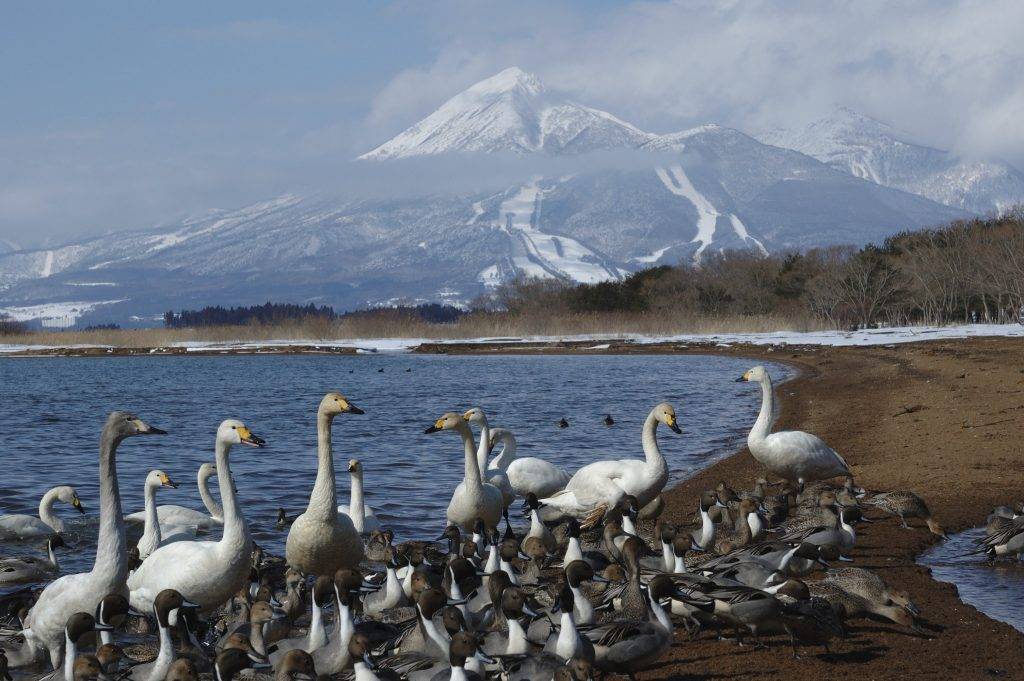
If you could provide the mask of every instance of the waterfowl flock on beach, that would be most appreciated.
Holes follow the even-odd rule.
[[[921,498],[908,490],[867,491],[857,485],[845,459],[814,434],[795,431],[771,432],[774,393],[767,370],[756,366],[737,380],[760,383],[763,405],[747,440],[750,452],[766,471],[747,491],[724,481],[699,496],[691,523],[675,525],[663,518],[669,465],[656,437],[660,426],[682,435],[681,416],[669,402],[651,407],[642,427],[639,452],[618,452],[569,472],[540,457],[517,457],[517,437],[508,428],[492,428],[482,407],[446,412],[425,428],[440,452],[450,446],[441,431],[452,431],[461,439],[465,476],[451,494],[444,521],[423,529],[423,536],[399,541],[363,497],[375,480],[357,457],[346,460],[352,489],[348,504],[338,505],[333,438],[335,421],[364,413],[339,392],[325,395],[317,411],[317,474],[305,509],[293,516],[282,507],[274,527],[286,536],[284,556],[272,556],[255,543],[232,476],[230,455],[235,446],[262,448],[268,444],[239,419],[224,420],[216,430],[213,460],[198,467],[199,509],[156,502],[160,489],[177,485],[166,472],[155,468],[145,478],[143,511],[123,513],[116,464],[117,449],[131,438],[167,434],[129,412],[111,411],[100,433],[98,523],[95,563],[87,573],[59,574],[65,527],[54,507],[59,502],[86,513],[74,487],[58,486],[44,494],[37,516],[0,515],[0,541],[46,542],[46,556],[24,555],[0,559],[0,585],[29,584],[0,598],[0,677],[94,680],[177,681],[242,678],[311,681],[319,678],[441,680],[486,679],[582,681],[655,669],[670,648],[702,635],[714,635],[726,645],[786,646],[796,657],[819,645],[826,654],[854,618],[875,617],[921,634],[921,613],[909,594],[856,563],[858,526],[874,511],[906,521],[918,519],[939,538],[946,535]],[[993,559],[1024,554],[1024,506],[995,509],[976,551]],[[127,543],[126,524],[142,524],[142,536],[134,547]],[[522,514],[529,524],[518,531],[510,515]],[[208,487],[216,477],[219,503]]]

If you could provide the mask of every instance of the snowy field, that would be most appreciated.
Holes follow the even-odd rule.
[[[681,345],[705,345],[726,346],[750,344],[759,345],[875,346],[948,339],[960,339],[978,337],[1024,337],[1024,326],[1013,324],[1005,325],[977,324],[945,327],[898,327],[862,330],[853,332],[837,331],[712,334],[691,334],[658,336],[611,334],[601,335],[498,337],[466,339],[448,339],[412,338],[316,340],[312,339],[281,339],[260,341],[216,342],[197,341],[179,342],[151,349],[152,354],[169,349],[184,349],[191,352],[252,352],[270,348],[307,347],[326,349],[354,349],[358,352],[375,353],[408,352],[425,343],[448,344],[482,343],[524,347],[559,342],[592,342],[596,344],[582,348],[598,351],[610,348],[609,341],[628,342],[639,345],[673,343]],[[58,346],[46,345],[0,344],[0,354],[9,354],[51,350],[57,348],[73,350],[111,347],[79,345]]]

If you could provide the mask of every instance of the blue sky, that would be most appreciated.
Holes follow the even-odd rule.
[[[1024,3],[1009,0],[887,3],[759,2],[436,2],[7,3],[0,35],[0,237],[29,247],[117,229],[148,226],[206,208],[235,206],[285,191],[341,187],[355,170],[350,158],[385,140],[473,82],[514,64],[538,74],[549,85],[651,130],[664,132],[710,121],[749,130],[812,117],[840,103],[896,124],[925,142],[979,156],[999,155],[1019,164],[1024,155],[1024,53],[1018,33],[1024,22]]]

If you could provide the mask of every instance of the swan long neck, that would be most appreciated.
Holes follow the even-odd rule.
[[[101,438],[99,469],[100,509],[100,520],[94,566],[92,573],[107,579],[106,590],[99,592],[103,594],[122,589],[127,578],[127,547],[120,494],[116,466],[116,450],[122,439],[105,429]]]
[[[63,531],[63,522],[56,514],[53,509],[55,503],[58,499],[59,491],[55,488],[47,491],[40,500],[39,509],[39,518],[45,523],[57,531]]]
[[[218,438],[216,442],[216,457],[218,476],[219,493],[223,503],[224,521],[221,545],[240,546],[245,544],[249,538],[248,528],[245,519],[238,506],[229,460],[230,444]]]
[[[481,416],[481,425],[480,438],[477,450],[477,461],[481,476],[483,476],[488,467],[487,463],[487,459],[489,452],[489,446],[491,430],[486,416]]]
[[[354,521],[358,518],[361,521],[365,518],[365,507],[363,485],[363,475],[361,471],[353,471],[351,474],[351,492],[349,508],[349,515]],[[358,527],[362,527],[362,523]]]
[[[650,473],[657,475],[667,474],[668,470],[667,463],[661,452],[657,442],[656,433],[658,422],[655,416],[655,412],[653,410],[648,416],[644,424],[642,434],[642,441],[647,467]]]
[[[162,540],[161,531],[156,504],[156,493],[158,485],[154,484],[147,480],[144,489],[144,508],[145,522],[143,536],[152,536],[155,540],[154,547],[159,547]]]
[[[496,433],[499,437],[502,448],[500,454],[493,458],[489,464],[489,468],[505,471],[511,463],[515,460],[517,446],[515,438],[511,431],[500,429],[496,429],[491,433]]]
[[[208,479],[216,474],[207,468],[201,468],[198,475],[198,488],[200,496],[211,517],[223,522],[223,510],[220,505],[214,498],[210,492],[208,485]]]
[[[465,464],[464,481],[467,489],[482,490],[482,475],[477,456],[476,448],[470,428],[464,422],[459,426],[458,431],[463,441],[464,448]]]
[[[332,442],[332,416],[319,411],[317,418],[318,442],[318,468],[315,482],[307,509],[307,513],[319,519],[326,520],[333,520],[337,513],[337,501]]]
[[[762,403],[759,415],[748,437],[748,443],[757,443],[763,441],[769,434],[773,416],[774,406],[773,390],[771,380],[766,372],[760,382],[762,390]]]

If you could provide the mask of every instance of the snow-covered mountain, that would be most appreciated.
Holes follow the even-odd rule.
[[[171,226],[113,234],[56,248],[0,254],[0,306],[23,318],[41,310],[69,310],[84,322],[151,320],[167,309],[219,304],[251,304],[270,300],[330,304],[341,310],[371,304],[434,301],[465,302],[515,276],[538,276],[585,282],[620,278],[642,267],[699,258],[718,249],[748,249],[759,253],[824,245],[875,242],[897,231],[966,216],[965,212],[857,177],[801,153],[762,143],[739,131],[711,124],[668,135],[649,134],[606,113],[580,105],[545,90],[535,76],[510,68],[448,100],[435,113],[363,156],[366,163],[407,157],[504,152],[579,157],[583,152],[625,148],[651,163],[632,162],[629,168],[591,170],[583,158],[580,172],[558,176],[528,175],[515,183],[486,186],[472,193],[362,200],[287,195],[232,211],[213,211]]]
[[[610,114],[550,95],[536,77],[513,66],[476,84],[447,101],[430,116],[359,158],[379,160],[455,152],[578,153],[602,149],[639,147],[652,136]]]
[[[845,107],[839,107],[829,115],[797,129],[776,129],[757,136],[765,143],[802,152],[843,171],[879,184],[929,198],[939,203],[976,213],[1002,212],[1011,207],[1024,202],[1024,173],[1001,161],[964,160],[949,152],[914,143],[910,135],[897,131],[888,125]]]

